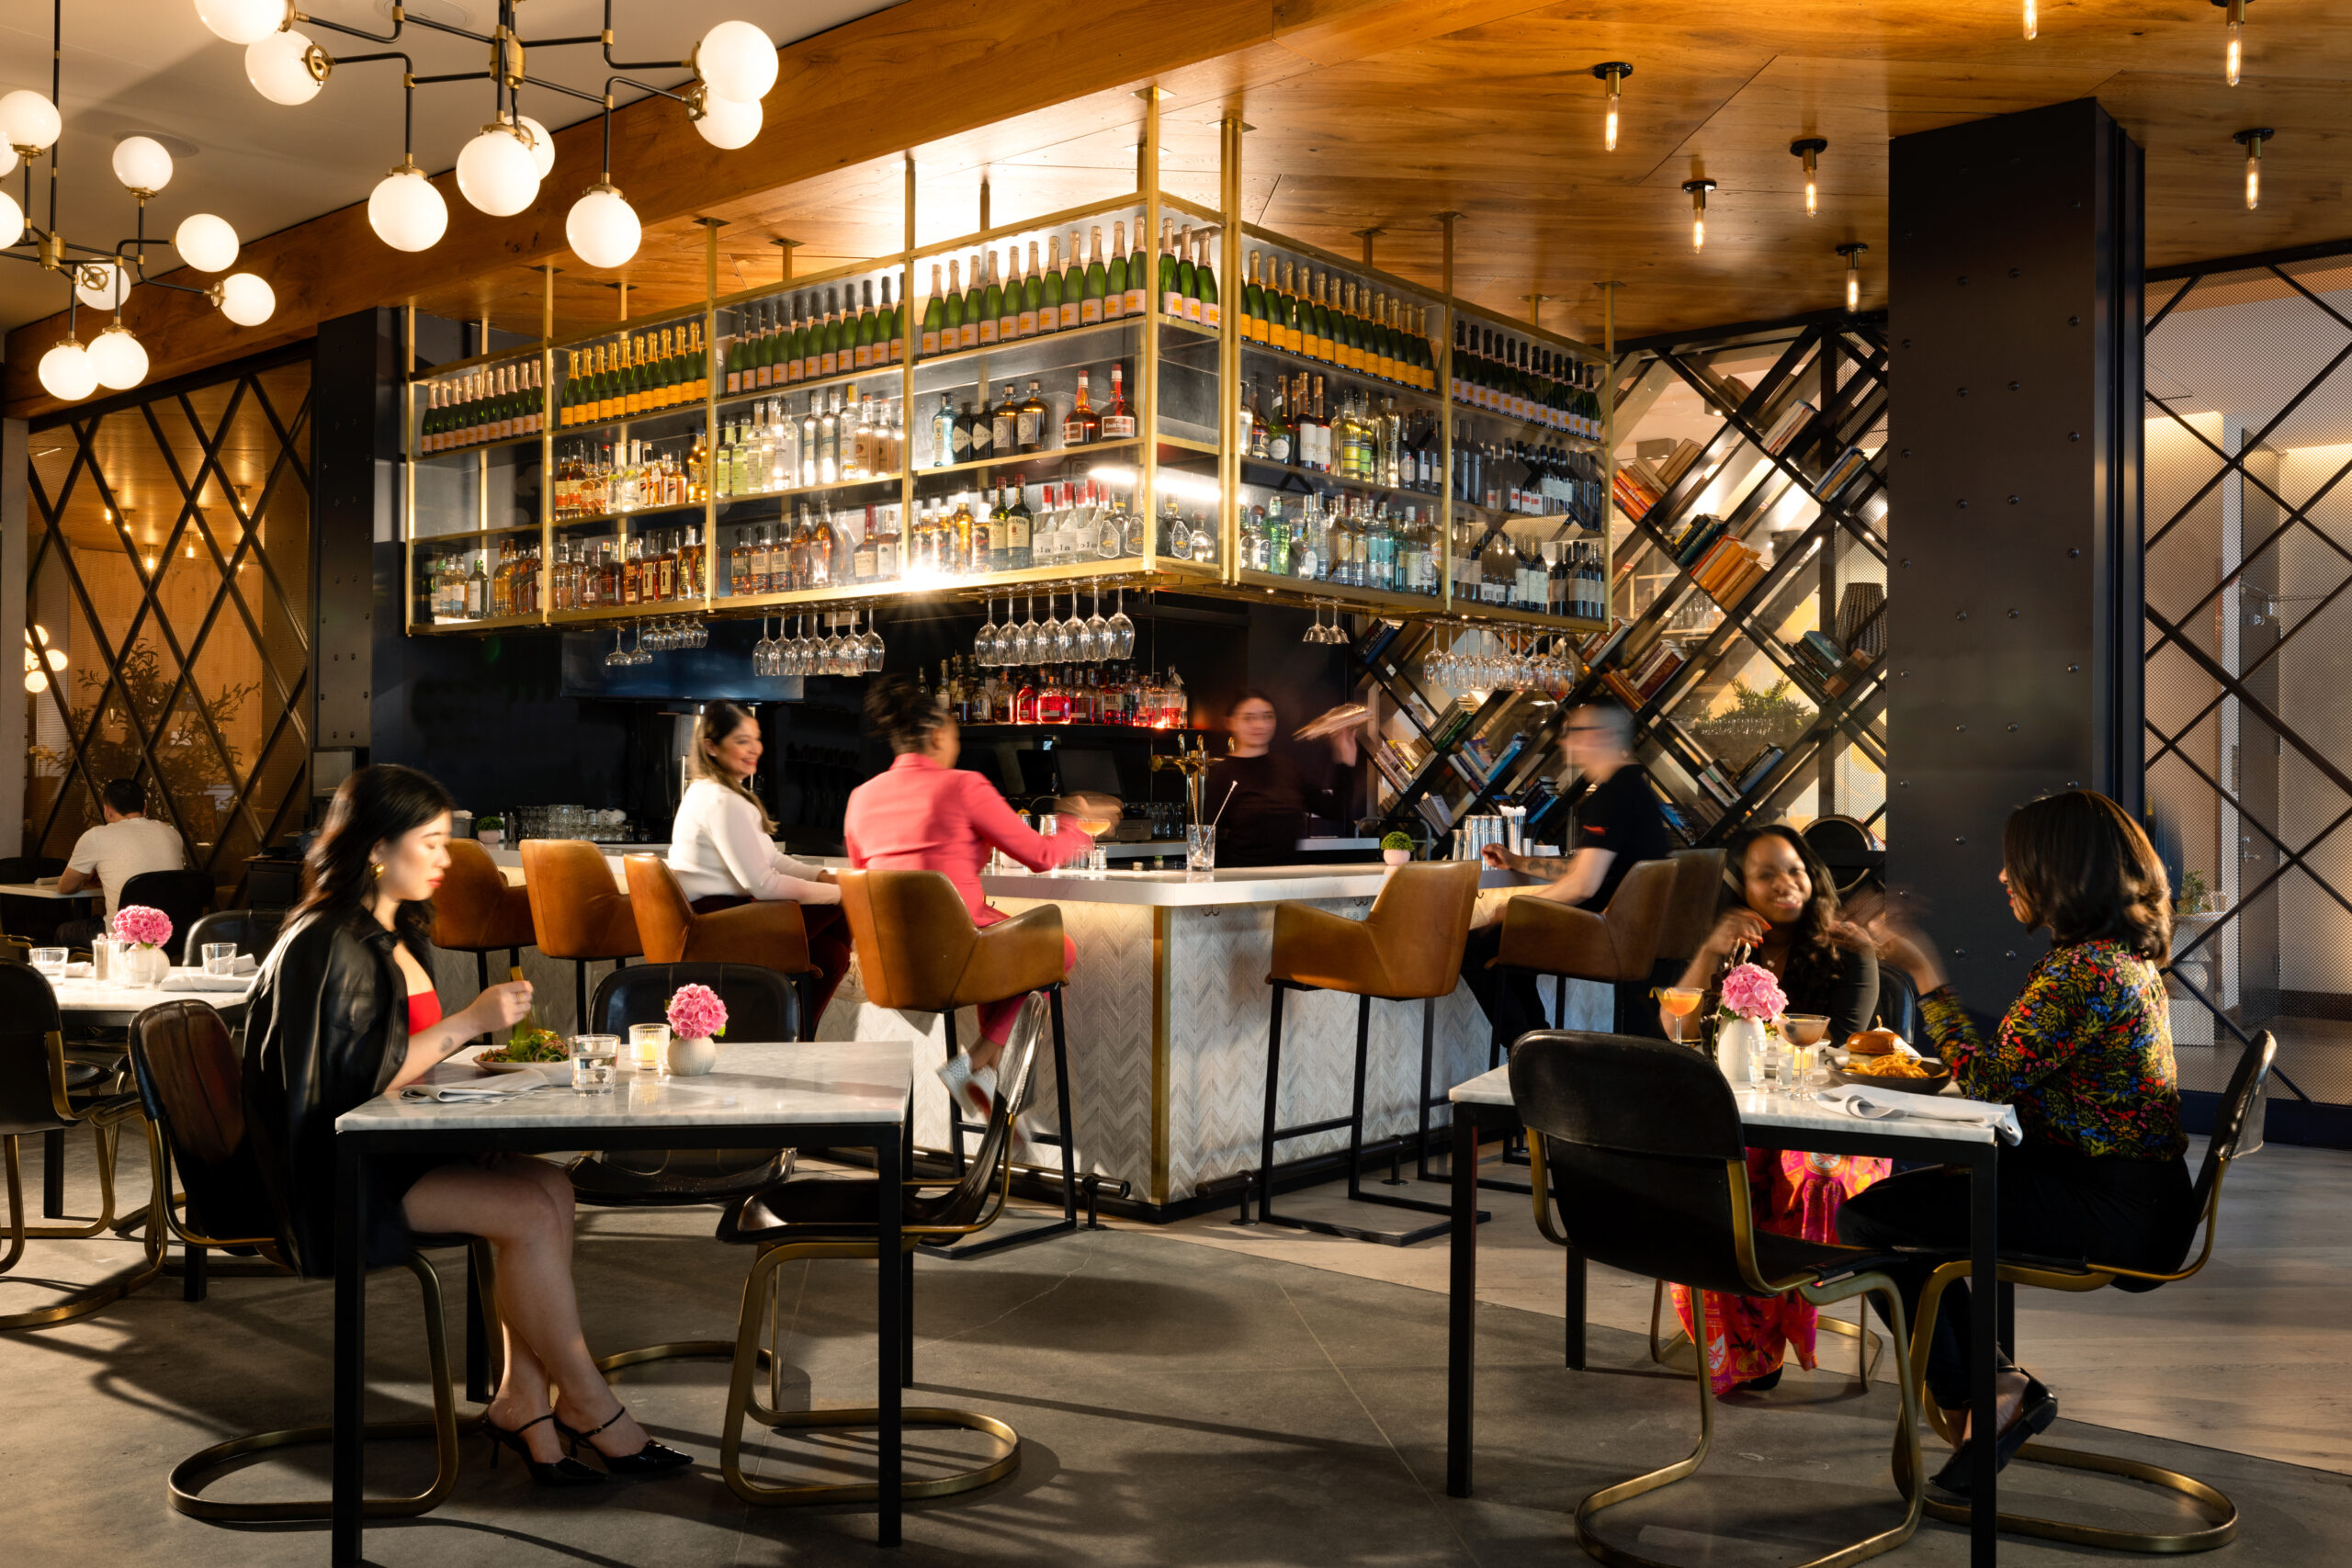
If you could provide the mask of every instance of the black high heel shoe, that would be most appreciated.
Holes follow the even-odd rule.
[[[556,1430],[575,1457],[585,1443],[611,1473],[626,1475],[650,1475],[673,1470],[691,1464],[691,1456],[668,1447],[649,1437],[642,1449],[629,1454],[615,1456],[595,1449],[589,1440],[628,1414],[622,1405],[604,1423],[584,1432],[572,1429],[559,1418],[555,1418]],[[576,1457],[564,1461],[577,1465]]]
[[[492,1469],[496,1469],[500,1449],[511,1449],[523,1460],[535,1483],[545,1486],[567,1487],[600,1484],[605,1476],[571,1458],[560,1458],[552,1463],[538,1461],[531,1454],[522,1434],[541,1422],[552,1422],[556,1419],[550,1412],[511,1430],[497,1426],[485,1414],[481,1427],[492,1443]],[[555,1423],[560,1434],[566,1430],[560,1422]]]
[[[1995,1469],[2003,1470],[2028,1440],[2044,1432],[2053,1424],[2059,1409],[2056,1396],[2030,1373],[2018,1414],[1998,1435],[1995,1443]],[[1974,1436],[1962,1444],[1930,1483],[1956,1495],[1968,1496],[1973,1479],[1973,1447]]]

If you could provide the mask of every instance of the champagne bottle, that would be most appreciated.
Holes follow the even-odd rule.
[[[1138,220],[1132,236],[1133,245],[1128,260],[1125,309],[1126,315],[1143,316],[1148,309],[1148,291],[1151,281],[1145,270],[1144,225]]]
[[[1222,318],[1216,277],[1211,259],[1214,231],[1204,231],[1200,241],[1200,254],[1195,265],[1194,287],[1187,300],[1187,320],[1196,321],[1204,330],[1214,332],[1222,331]]]
[[[1080,321],[1086,325],[1097,324],[1105,319],[1105,303],[1108,287],[1107,274],[1102,256],[1102,233],[1100,226],[1091,229],[1091,244],[1089,260],[1083,276],[1080,304]]]
[[[943,301],[942,322],[939,350],[940,354],[952,354],[960,350],[964,342],[963,331],[965,323],[964,297],[959,276],[959,263],[952,260],[947,264],[948,276],[947,289]]]
[[[1013,289],[1018,298],[1007,303],[1014,321],[1016,336],[1026,338],[1039,333],[1038,306],[1043,297],[1038,270],[1037,244],[1033,240],[1029,244],[1026,272],[1019,269],[1017,246],[1015,254],[1015,278]]]
[[[1125,249],[1125,226],[1123,221],[1114,221],[1112,252],[1107,265],[1105,288],[1101,317],[1106,321],[1123,318],[1126,314],[1127,285],[1127,265]]]
[[[940,264],[934,263],[932,268],[932,287],[923,319],[921,344],[921,355],[926,359],[941,353],[941,336],[946,326],[946,312],[942,289]]]
[[[851,366],[843,367],[865,371],[875,366],[874,350],[876,325],[874,308],[872,281],[866,280],[860,283],[861,310],[856,319],[854,340],[850,346]]]
[[[1023,287],[1019,271],[1020,255],[1018,245],[1008,247],[1001,276],[998,270],[996,254],[990,254],[990,277],[997,325],[997,341],[1002,344],[1016,341],[1022,336],[1020,318]]]
[[[980,328],[985,294],[980,254],[975,252],[970,260],[969,286],[964,297],[964,312],[958,345],[965,350],[978,346],[981,342]]]
[[[901,298],[894,306],[892,299],[892,279],[886,276],[882,282],[882,332],[878,342],[887,344],[888,364],[904,363],[907,336],[908,314],[907,301]]]
[[[1062,271],[1059,261],[1059,236],[1048,236],[1046,265],[1042,274],[1037,274],[1033,287],[1032,300],[1037,318],[1037,330],[1041,333],[1057,333],[1061,327]],[[1033,274],[1035,269],[1033,246]]]
[[[998,276],[996,253],[990,252],[986,255],[986,276],[983,284],[979,276],[980,261],[975,258],[975,300],[967,300],[967,308],[977,305],[970,317],[976,327],[975,341],[978,346],[994,345],[1000,339],[1000,322],[1002,301],[1002,288]]]
[[[1252,250],[1248,260],[1239,322],[1240,331],[1246,341],[1265,342],[1264,298],[1260,280],[1260,254]]]
[[[1159,259],[1155,285],[1161,312],[1166,318],[1182,321],[1184,317],[1183,267],[1179,258],[1173,218],[1163,218],[1161,233],[1159,239]],[[1189,243],[1190,228],[1185,231],[1184,239]]]

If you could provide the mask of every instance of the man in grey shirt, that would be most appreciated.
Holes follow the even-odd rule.
[[[121,890],[132,877],[148,872],[183,870],[187,863],[180,834],[169,825],[146,818],[142,787],[133,778],[110,781],[101,792],[105,824],[86,830],[77,841],[57,885],[62,893],[72,893],[94,883],[104,890],[106,919],[64,922],[57,930],[57,940],[69,945],[84,945],[108,931],[119,905]]]

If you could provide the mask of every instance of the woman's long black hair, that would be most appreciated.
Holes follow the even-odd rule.
[[[2137,955],[2162,963],[2169,953],[2172,914],[2168,878],[2145,830],[2117,802],[2096,792],[2075,790],[2045,796],[2016,810],[2007,821],[2004,837],[2004,867],[2035,926],[2047,926],[2061,946],[2101,938],[2117,941]]]
[[[1833,874],[1803,835],[1785,824],[1777,823],[1736,832],[1725,842],[1724,884],[1719,898],[1717,917],[1735,908],[1746,908],[1746,862],[1752,846],[1765,838],[1778,838],[1792,847],[1804,865],[1813,892],[1799,916],[1782,976],[1783,988],[1792,999],[1801,995],[1819,995],[1837,984],[1849,959],[1846,950],[1832,940],[1831,930],[1842,912]]]
[[[452,799],[445,788],[424,773],[395,764],[379,764],[355,771],[338,788],[307,859],[311,886],[294,913],[318,912],[334,919],[368,907],[377,881],[370,858],[377,844],[393,842],[453,808]],[[404,942],[420,949],[428,942],[434,917],[430,900],[403,901],[395,916],[394,931]]]

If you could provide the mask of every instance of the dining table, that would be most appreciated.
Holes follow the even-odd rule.
[[[2003,1133],[1992,1125],[1913,1116],[1866,1120],[1837,1103],[1735,1085],[1745,1144],[1753,1148],[1810,1151],[1937,1163],[1968,1169],[1971,1180],[1970,1257],[1973,1279],[1993,1280],[1997,1252],[1997,1157]],[[1453,1088],[1448,1362],[1447,1494],[1461,1498],[1471,1495],[1475,1408],[1478,1152],[1481,1140],[1503,1137],[1521,1129],[1505,1065]],[[1970,1496],[1971,1568],[1992,1568],[1997,1561],[1997,1472],[1993,1444],[1975,1444]],[[2000,1312],[1984,1309],[1969,1314],[1973,1429],[1994,1430],[1997,1425],[1995,1375]],[[1578,1371],[1585,1365],[1586,1259],[1570,1247],[1566,1265],[1566,1363]]]
[[[336,1244],[334,1340],[331,1560],[337,1566],[363,1562],[366,1367],[365,1258],[367,1192],[371,1168],[378,1157],[447,1155],[454,1161],[483,1153],[736,1148],[871,1148],[878,1172],[902,1170],[914,1065],[910,1042],[726,1043],[713,1072],[688,1077],[646,1069],[616,1073],[608,1093],[575,1092],[568,1078],[506,1098],[458,1100],[432,1098],[447,1090],[486,1088],[499,1080],[471,1065],[471,1051],[435,1066],[409,1089],[376,1097],[336,1118]],[[878,1544],[896,1547],[901,1537],[904,1268],[876,1269]],[[897,1181],[876,1182],[879,1258],[901,1257],[902,1195]]]
[[[69,893],[59,890],[53,878],[45,881],[0,883],[0,896],[52,900],[79,901],[104,897],[103,889],[94,885]]]
[[[141,985],[74,976],[52,976],[51,982],[60,1011],[77,1022],[99,1025],[127,1025],[144,1010],[169,1000],[201,999],[232,1021],[243,1014],[254,976],[209,977],[199,967],[175,967],[171,973],[177,984]]]

